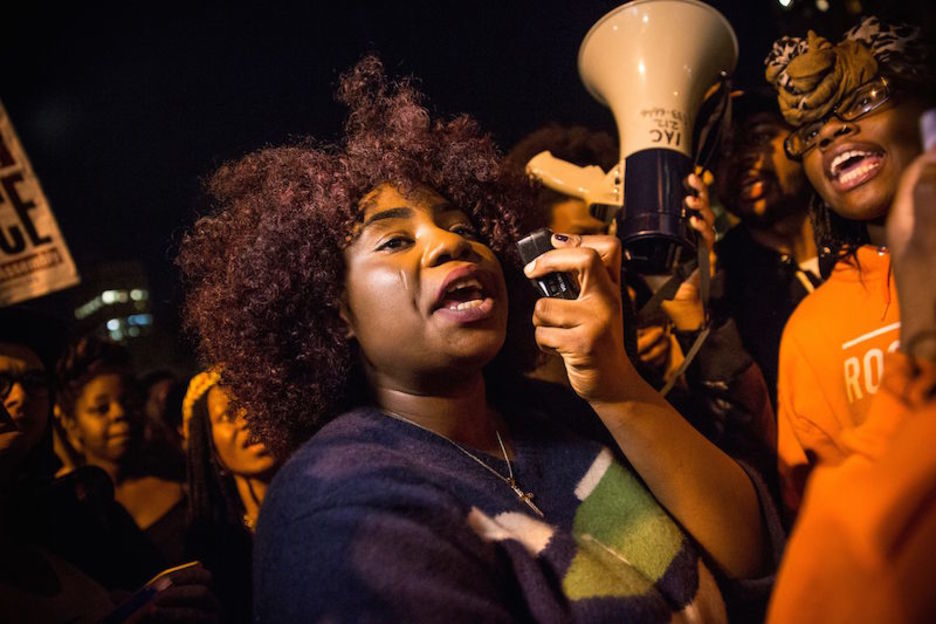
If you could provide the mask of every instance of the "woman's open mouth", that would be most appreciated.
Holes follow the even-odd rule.
[[[433,313],[437,313],[462,323],[472,322],[486,318],[492,313],[494,306],[494,301],[491,295],[492,291],[484,272],[474,267],[453,270],[445,279],[433,307]]]
[[[883,164],[885,155],[883,151],[867,145],[858,146],[854,145],[847,145],[825,156],[825,173],[838,192],[847,192],[863,184],[876,176]]]

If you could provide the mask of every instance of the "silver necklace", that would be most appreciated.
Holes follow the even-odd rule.
[[[506,484],[528,507],[540,517],[545,518],[544,514],[533,501],[534,496],[533,492],[524,492],[516,482],[508,456],[499,431],[495,427],[495,434],[508,469],[508,476],[504,476],[478,457],[451,439],[419,424],[395,412],[383,409],[385,414],[395,419],[405,422],[430,433],[448,442]]]

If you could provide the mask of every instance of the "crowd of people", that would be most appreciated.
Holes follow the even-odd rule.
[[[554,124],[530,134],[505,155],[470,116],[433,120],[412,80],[388,78],[379,59],[369,55],[342,76],[337,97],[350,109],[341,141],[331,147],[308,141],[263,149],[221,166],[206,185],[212,208],[189,228],[177,257],[187,297],[182,314],[204,369],[188,379],[161,370],[140,376],[126,348],[88,336],[70,338],[57,321],[14,308],[0,309],[0,622],[607,621],[667,622],[934,621],[936,462],[936,290],[929,274],[936,263],[936,151],[922,149],[918,119],[936,104],[932,57],[918,29],[867,18],[834,43],[815,34],[778,40],[766,61],[767,84],[732,93],[732,119],[712,171],[695,170],[684,182],[690,227],[711,258],[711,289],[698,268],[665,301],[653,296],[656,283],[628,269],[613,223],[594,217],[586,202],[529,182],[524,165],[543,149],[576,164],[613,167],[620,157],[614,139],[600,132]],[[575,299],[539,298],[529,282],[558,272],[570,275],[579,292]],[[548,225],[553,249],[524,265],[515,245],[524,234]],[[727,209],[733,228],[717,233],[718,207]]]

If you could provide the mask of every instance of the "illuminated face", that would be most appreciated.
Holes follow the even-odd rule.
[[[70,417],[66,416],[65,423],[69,433],[79,448],[90,461],[98,459],[110,462],[118,462],[125,457],[132,444],[138,419],[130,400],[131,382],[120,373],[107,373],[92,378],[81,390],[75,402],[73,413]]]
[[[10,386],[3,400],[4,406],[12,419],[12,423],[0,421],[0,455],[5,455],[9,452],[21,457],[27,453],[39,442],[49,423],[50,405],[49,383],[43,366],[37,355],[30,349],[21,345],[5,343],[0,343],[0,375],[5,376],[5,384]]]
[[[506,339],[507,295],[501,267],[493,252],[478,239],[476,229],[465,212],[424,186],[405,196],[391,185],[380,185],[363,199],[364,218],[353,242],[345,251],[346,270],[344,316],[350,333],[358,342],[368,371],[389,383],[412,390],[435,388],[469,372],[477,372],[495,357]]]
[[[731,212],[743,220],[764,223],[771,223],[792,213],[798,212],[805,214],[808,201],[808,187],[801,163],[788,159],[784,149],[784,142],[789,130],[778,115],[767,112],[753,114],[734,128],[730,151],[720,161],[716,180],[719,196]]]
[[[270,454],[264,444],[250,441],[248,425],[243,410],[235,411],[231,408],[229,395],[220,387],[216,385],[210,389],[207,398],[207,404],[213,443],[219,459],[225,468],[233,474],[247,478],[269,476],[276,464],[274,457]]]
[[[555,232],[569,234],[584,235],[603,234],[607,233],[608,228],[607,224],[595,218],[591,215],[587,205],[583,200],[575,198],[568,198],[552,204],[550,208],[550,217],[549,228]]]
[[[860,221],[881,222],[886,217],[897,188],[901,173],[921,151],[918,129],[918,120],[923,109],[921,104],[911,100],[895,103],[892,99],[875,111],[862,118],[848,122],[833,118],[822,125],[815,148],[805,154],[803,164],[809,181],[832,210],[843,218]]]

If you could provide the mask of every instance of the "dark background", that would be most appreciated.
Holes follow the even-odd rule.
[[[157,3],[54,3],[22,0],[0,10],[0,93],[83,275],[104,261],[139,260],[150,279],[157,324],[165,335],[178,334],[180,290],[172,260],[182,233],[193,221],[201,203],[201,180],[222,162],[257,148],[309,134],[324,140],[336,140],[343,113],[332,97],[339,74],[367,51],[378,52],[393,75],[416,74],[434,112],[449,115],[467,110],[505,147],[546,122],[580,123],[614,132],[610,114],[583,90],[575,67],[579,43],[591,25],[620,2],[591,0],[560,2],[308,2],[303,4]],[[737,31],[742,53],[736,83],[762,85],[762,61],[774,38],[782,34],[804,34],[807,26],[836,37],[862,13],[885,11],[932,27],[932,0],[903,1],[897,9],[882,1],[828,0],[828,11],[817,11],[815,0],[797,0],[786,10],[775,0],[728,0],[710,2],[727,16]],[[68,319],[74,302],[67,291],[31,303]],[[174,366],[185,365],[187,350],[182,342]]]

